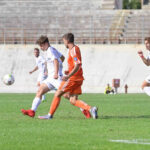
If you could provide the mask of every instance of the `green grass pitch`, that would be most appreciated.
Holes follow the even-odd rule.
[[[47,94],[47,102],[41,103],[36,114],[35,118],[30,118],[21,114],[20,109],[23,108],[27,109],[31,107],[32,100],[35,94],[0,94],[0,150],[150,150],[150,98],[144,94],[123,94],[115,95],[93,94],[84,94],[79,98],[85,101],[92,106],[96,105],[99,109],[99,119],[95,120],[91,119],[85,119],[81,113],[79,109],[73,106],[66,100],[62,99],[61,103],[58,109],[55,114],[54,119],[50,120],[40,120],[36,117],[39,115],[43,115],[47,114],[49,109],[53,94]],[[130,143],[113,142],[109,140],[139,140],[143,142]]]

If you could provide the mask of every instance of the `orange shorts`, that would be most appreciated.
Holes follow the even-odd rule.
[[[67,81],[62,81],[60,85],[59,90],[63,91],[64,92],[68,92],[70,95],[77,94],[77,95],[82,94],[82,89],[81,88],[83,81],[84,80],[77,81],[73,81],[69,80]]]

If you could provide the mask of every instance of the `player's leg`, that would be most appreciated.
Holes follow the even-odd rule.
[[[91,118],[91,115],[89,111],[84,109],[80,108],[81,112],[83,113],[86,118]],[[70,95],[68,91],[67,93],[64,93],[63,96],[64,98],[69,100],[70,99]]]
[[[71,84],[70,88],[71,92],[70,90],[70,96],[71,94],[70,99],[70,103],[82,109],[87,111],[88,113],[89,111],[94,119],[98,118],[97,112],[97,108],[96,107],[92,107],[83,101],[78,99],[78,95],[82,94],[82,90],[81,87],[83,83],[83,81],[71,81],[70,86]]]
[[[57,90],[51,104],[49,113],[47,114],[49,115],[40,116],[37,118],[42,119],[52,119],[54,114],[60,103],[61,97],[65,92],[61,91],[62,90]]]
[[[37,118],[42,119],[51,119],[53,116],[56,110],[59,105],[61,98],[61,96],[66,92],[60,91],[62,90],[57,90],[55,94],[50,107],[50,111],[49,111],[48,115],[40,116]],[[57,78],[59,79],[52,79],[51,82],[51,84],[56,88],[54,89],[58,89],[61,84],[62,84],[62,82],[61,78]]]
[[[37,92],[38,92],[42,83],[43,82],[39,81],[37,83],[37,88],[38,86]],[[43,95],[42,96],[43,98]]]
[[[80,108],[80,109],[87,118],[90,118],[91,117],[90,112],[91,110],[92,115],[96,112],[97,114],[97,109],[95,109],[96,107],[93,109],[94,108],[90,106],[84,102],[80,100],[78,100],[78,95],[82,93],[81,87],[83,82],[84,81],[65,81],[67,82],[62,82],[62,83],[59,89],[65,92],[69,92],[70,96],[70,103]],[[97,116],[96,117],[97,119]]]
[[[143,81],[142,86],[141,85],[142,91],[143,89],[145,93],[149,96],[150,96],[150,76],[146,78],[147,79]]]
[[[51,90],[52,89],[48,89],[50,88],[44,83],[42,83],[39,88],[36,94],[36,96],[33,101],[31,110],[36,111],[40,103],[41,103],[42,97],[44,94]]]
[[[35,115],[35,113],[37,109],[41,102],[42,95],[48,92],[49,90],[50,92],[50,88],[44,83],[42,84],[41,84],[38,90],[34,99],[32,103],[32,105],[31,109],[27,110],[21,109],[23,110],[21,110],[24,115],[29,115],[27,116],[34,117]]]
[[[97,119],[98,118],[97,109],[96,107],[92,107],[83,101],[78,99],[78,95],[76,94],[74,94],[70,96],[70,102],[71,104],[84,110],[86,110],[90,112],[91,112],[92,117],[95,119]]]
[[[39,90],[41,84],[46,80],[46,76],[40,75],[39,74],[37,85]],[[41,100],[42,98],[42,101],[43,103],[46,99],[45,93],[44,95],[43,93]]]

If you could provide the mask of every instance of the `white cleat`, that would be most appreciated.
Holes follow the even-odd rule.
[[[49,115],[45,115],[43,116],[38,116],[39,119],[48,120],[52,119],[53,117]]]
[[[98,108],[96,107],[92,107],[90,110],[91,116],[92,114],[93,119],[97,119],[98,117]]]

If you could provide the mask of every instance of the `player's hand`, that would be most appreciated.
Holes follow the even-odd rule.
[[[69,76],[63,76],[62,79],[63,81],[67,81],[69,78]]]
[[[58,79],[58,74],[54,74],[54,79]]]
[[[143,55],[143,53],[140,49],[138,52],[138,53],[141,58],[145,57]]]
[[[65,75],[68,75],[69,73],[68,69],[67,71],[66,69],[64,72]]]
[[[29,74],[32,74],[34,72],[30,71]]]

